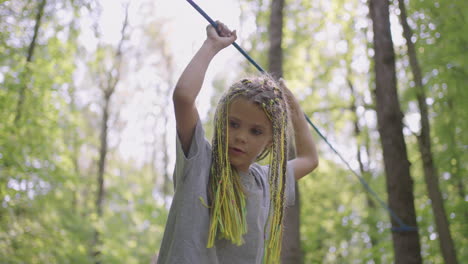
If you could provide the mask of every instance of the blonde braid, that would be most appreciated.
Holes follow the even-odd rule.
[[[229,103],[235,97],[243,92],[238,89],[222,98],[218,106],[215,116],[215,130],[213,144],[212,164],[209,185],[211,204],[210,226],[207,247],[213,247],[218,231],[220,232],[219,237],[231,240],[233,244],[240,245],[244,243],[243,236],[247,231],[245,194],[237,171],[231,165],[229,161],[228,150],[228,117]]]
[[[272,155],[270,155],[270,170],[269,174],[270,192],[270,204],[269,225],[270,227],[268,240],[266,243],[263,262],[268,264],[273,263],[279,263],[280,259],[281,246],[283,231],[283,225],[282,227],[284,212],[285,190],[288,141],[287,131],[288,123],[288,107],[282,91],[276,85],[273,89],[277,97],[272,101],[270,101],[270,106],[266,105],[266,112],[270,112],[270,115],[277,118],[271,119],[273,127],[273,138]]]

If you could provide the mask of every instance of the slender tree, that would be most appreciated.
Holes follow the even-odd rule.
[[[104,77],[102,76],[98,76],[99,80],[99,85],[103,92],[104,103],[102,106],[102,115],[100,135],[99,157],[98,164],[97,184],[98,188],[95,205],[98,219],[102,219],[103,215],[103,207],[105,183],[104,174],[105,176],[106,161],[106,157],[108,153],[108,124],[110,116],[110,104],[112,96],[114,93],[117,85],[120,80],[123,52],[122,47],[126,39],[126,32],[128,25],[128,4],[125,10],[125,16],[121,31],[121,38],[118,44],[115,54],[115,61],[113,66]],[[99,257],[101,253],[99,249],[100,239],[100,235],[98,230],[95,229],[93,241],[93,255],[95,258],[95,263],[101,263]]]
[[[421,69],[418,61],[414,43],[411,38],[413,34],[411,29],[407,21],[407,15],[404,1],[398,0],[400,12],[399,18],[403,28],[403,34],[406,41],[407,49],[411,70],[415,84],[417,99],[420,115],[421,130],[418,139],[418,145],[422,158],[425,180],[428,193],[431,203],[436,225],[436,229],[440,237],[439,242],[440,247],[445,263],[450,264],[454,264],[458,263],[455,249],[449,226],[439,185],[439,176],[433,160],[430,133],[430,126],[428,114],[428,107],[426,101],[426,94],[422,79]]]
[[[389,207],[396,213],[406,225],[414,228],[414,230],[402,230],[396,229],[392,234],[395,259],[395,263],[409,264],[414,263],[422,263],[420,242],[417,226],[413,192],[413,182],[411,178],[405,141],[402,131],[402,114],[397,93],[396,81],[394,48],[390,29],[389,10],[389,0],[370,0],[370,13],[373,24],[374,60],[374,64],[376,83],[376,101],[378,128],[382,145],[386,177]],[[392,218],[392,227],[399,228],[398,223]]]
[[[454,180],[454,184],[456,188],[459,199],[460,199],[464,202],[467,196],[466,188],[463,182],[463,177],[460,172],[462,172],[462,163],[460,162],[463,152],[460,152],[458,148],[457,135],[456,131],[458,127],[457,126],[457,121],[460,120],[460,117],[455,115],[456,111],[454,105],[454,98],[450,97],[453,95],[449,95],[447,99],[448,112],[450,113],[448,120],[448,123],[450,127],[449,131],[450,135],[448,138],[448,144],[451,151],[452,160],[457,161],[451,164],[452,168],[451,172],[452,172]],[[464,219],[468,219],[468,206],[463,206],[461,212],[463,215]],[[464,228],[464,236],[468,238],[468,228]]]
[[[283,30],[283,19],[284,0],[272,0],[268,32],[269,34],[269,39],[268,62],[268,70],[275,78],[279,78],[283,77],[283,52],[282,48]]]
[[[298,264],[303,262],[300,240],[300,217],[299,190],[296,182],[295,185],[296,189],[295,198],[295,206],[285,208],[284,221],[284,231],[282,245],[281,259],[283,264],[287,264],[291,263]],[[283,30],[283,22],[284,18],[283,14],[284,4],[284,0],[272,0],[271,4],[271,8],[268,33],[269,33],[268,67],[268,71],[276,78],[280,78],[283,77],[283,52],[282,48]],[[289,158],[293,158],[295,154],[294,146],[291,143],[291,149],[289,152]]]
[[[169,45],[167,44],[166,40],[162,40],[161,54],[164,62],[164,67],[166,71],[165,80],[168,85],[163,93],[163,98],[165,98],[165,102],[161,104],[161,112],[163,116],[163,133],[162,137],[163,151],[163,194],[166,196],[170,194],[171,190],[170,183],[170,179],[168,169],[169,161],[168,140],[167,136],[169,127],[168,127],[170,115],[171,114],[168,108],[163,106],[169,105],[169,100],[171,97],[170,95],[174,86],[174,77],[175,73],[174,66],[174,59],[169,49]]]
[[[363,133],[360,124],[360,119],[357,111],[358,103],[357,103],[359,94],[355,88],[353,75],[354,75],[352,64],[355,53],[355,45],[352,40],[358,36],[354,30],[355,26],[355,18],[353,18],[349,24],[348,23],[343,33],[348,47],[348,52],[343,55],[346,62],[347,85],[350,91],[351,98],[350,107],[353,116],[352,118],[354,131],[353,132],[356,139],[356,158],[358,162],[360,174],[366,182],[369,182],[371,177],[371,172],[369,169],[369,161],[366,165],[363,159],[365,153],[369,158],[369,135]],[[367,217],[365,219],[369,228],[368,234],[370,239],[370,244],[373,249],[377,248],[379,242],[379,238],[377,234],[377,228],[376,213],[377,207],[369,192],[364,189],[365,197],[365,201],[368,213]],[[371,256],[373,263],[378,264],[382,262],[376,254],[372,254]]]
[[[359,117],[357,113],[357,105],[356,101],[357,93],[351,80],[348,77],[348,86],[350,90],[352,98],[350,108],[354,115],[354,119],[353,123],[354,129],[354,136],[357,138],[356,155],[359,166],[359,171],[363,178],[368,182],[370,179],[370,172],[365,165],[362,156],[363,156],[362,149],[364,148],[368,156],[368,151],[369,147],[367,142],[363,145],[359,140],[359,138],[362,137],[362,133],[361,128],[359,124]],[[379,240],[378,236],[376,236],[376,224],[375,216],[373,215],[377,207],[369,192],[365,191],[365,195],[366,205],[368,209],[369,214],[366,220],[369,226],[369,231],[370,243],[372,247],[377,247]],[[373,254],[372,255],[373,263],[377,264],[381,263],[380,259]],[[348,72],[350,69],[348,67]]]
[[[156,67],[156,70],[160,76],[162,83],[158,83],[155,87],[155,91],[157,100],[153,105],[160,110],[158,115],[151,113],[154,117],[156,121],[154,124],[154,144],[152,145],[153,151],[153,168],[158,167],[157,162],[159,158],[158,153],[162,153],[162,167],[161,171],[162,177],[162,183],[155,176],[155,180],[158,184],[162,184],[159,190],[165,198],[171,194],[172,190],[171,186],[170,171],[168,171],[170,154],[168,141],[169,129],[169,123],[171,115],[171,109],[167,107],[171,97],[170,95],[174,86],[175,67],[174,58],[170,44],[166,38],[165,29],[163,21],[150,21],[144,29],[146,33],[147,45],[143,50],[143,54],[155,52],[159,55],[158,61],[152,64]]]
[[[23,84],[20,88],[16,111],[15,120],[17,124],[21,117],[22,113],[22,107],[24,103],[25,99],[25,95],[27,88],[27,76],[29,73],[29,63],[32,62],[35,49],[39,32],[41,25],[45,7],[46,3],[46,0],[41,0],[38,6],[35,21],[33,36],[29,45],[28,50],[26,61],[26,67],[25,72],[23,78]]]

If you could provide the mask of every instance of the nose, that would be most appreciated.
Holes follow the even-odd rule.
[[[236,142],[245,143],[247,139],[247,133],[245,131],[241,130],[240,131],[236,131],[235,136],[234,134]]]

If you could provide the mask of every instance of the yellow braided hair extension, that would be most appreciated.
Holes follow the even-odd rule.
[[[225,103],[220,103],[215,118],[215,130],[213,142],[213,147],[212,164],[209,185],[209,189],[212,202],[211,209],[210,224],[207,247],[209,248],[214,246],[215,239],[218,237],[230,240],[233,244],[240,245],[244,243],[243,236],[247,231],[246,216],[246,205],[245,196],[239,176],[236,170],[231,167],[228,154],[228,116],[229,102],[234,97],[240,94],[242,91],[235,91],[224,99]]]

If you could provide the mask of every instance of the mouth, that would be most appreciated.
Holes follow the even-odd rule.
[[[245,151],[239,148],[234,147],[230,147],[229,150],[231,153],[236,154],[245,154]]]

